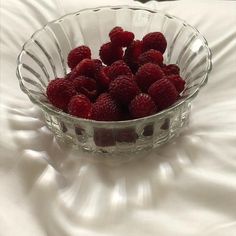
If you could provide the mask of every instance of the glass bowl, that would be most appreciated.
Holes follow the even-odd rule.
[[[48,24],[36,32],[24,45],[18,58],[17,75],[22,91],[26,93],[32,102],[39,106],[42,110],[48,127],[60,141],[72,144],[77,147],[94,152],[113,153],[135,152],[142,149],[146,149],[162,145],[180,133],[181,129],[187,124],[192,100],[196,97],[202,86],[206,84],[211,67],[211,52],[204,37],[193,27],[184,21],[163,12],[139,7],[121,6],[108,6],[82,10],[65,16]],[[88,120],[74,117],[52,106],[48,101],[46,95],[46,87],[49,81],[57,77],[63,77],[69,70],[67,63],[67,56],[71,49],[82,44],[90,46],[94,58],[98,58],[100,45],[108,41],[108,33],[115,26],[120,26],[135,33],[136,38],[140,39],[149,32],[158,31],[164,33],[168,44],[164,57],[165,63],[170,64],[174,63],[180,65],[181,75],[186,80],[186,86],[180,100],[167,109],[154,115],[144,118],[126,121],[106,122]]]

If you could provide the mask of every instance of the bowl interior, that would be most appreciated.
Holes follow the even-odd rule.
[[[91,48],[93,57],[98,58],[99,49],[101,45],[109,40],[108,35],[110,30],[115,26],[120,26],[135,33],[136,39],[141,39],[147,32],[159,31],[163,32],[167,40],[167,48],[164,57],[165,63],[169,64],[174,63],[179,65],[182,77],[186,80],[186,88],[183,94],[183,100],[190,96],[198,90],[206,82],[208,73],[211,67],[210,52],[205,39],[197,30],[181,20],[161,12],[156,12],[146,9],[126,7],[107,7],[85,10],[69,15],[48,24],[42,29],[36,32],[28,42],[24,46],[18,61],[18,76],[20,80],[21,87],[30,97],[33,102],[38,102],[43,108],[56,109],[49,104],[45,96],[45,92],[48,82],[56,77],[63,77],[69,70],[67,63],[67,56],[71,49],[79,45],[87,45]]]

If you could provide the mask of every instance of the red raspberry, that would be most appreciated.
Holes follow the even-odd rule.
[[[102,147],[106,147],[115,145],[116,142],[129,143],[135,143],[138,137],[137,133],[136,133],[135,129],[129,128],[119,129],[115,130],[103,128],[95,128],[94,131],[94,141],[96,145]]]
[[[72,69],[81,61],[86,58],[91,59],[91,51],[89,47],[83,45],[81,46],[80,46],[70,51],[70,53],[68,55],[68,66]]]
[[[185,81],[178,75],[172,75],[164,77],[169,80],[175,87],[179,94],[180,93],[184,90],[185,85]]]
[[[71,80],[65,79],[61,79],[57,78],[57,79],[50,81],[50,83],[48,84],[46,93],[49,100],[54,106],[60,109],[65,110],[67,109],[67,106],[71,98],[77,94],[76,90],[75,89]]]
[[[102,121],[117,121],[121,119],[122,113],[122,112],[117,104],[111,97],[109,94],[103,94],[98,97],[97,101],[93,104],[92,109],[92,113],[91,118],[95,120]]]
[[[73,79],[81,75],[89,77],[94,77],[94,75],[96,71],[96,65],[94,61],[95,60],[87,59],[83,59],[73,70],[70,78]]]
[[[126,31],[120,31],[115,34],[114,34],[110,37],[111,41],[114,46],[125,47],[129,46],[133,41],[134,39],[134,34],[132,32]]]
[[[69,114],[82,118],[89,119],[91,115],[91,113],[92,105],[90,101],[86,96],[81,94],[82,95],[77,95],[73,97],[70,101],[68,105],[68,110]]]
[[[167,42],[164,35],[160,32],[151,32],[153,33],[149,33],[143,37],[143,46],[145,51],[149,50],[150,49],[154,49],[159,51],[163,54],[165,51],[167,46]]]
[[[89,98],[89,99],[93,100],[97,95],[97,88],[96,81],[93,79],[88,77],[82,76],[80,76],[73,79],[73,83],[75,88],[77,92],[83,94]]]
[[[170,127],[170,118],[166,118],[160,128],[160,129],[164,130],[168,130]]]
[[[149,50],[141,54],[138,59],[139,65],[142,65],[148,63],[158,64],[160,67],[163,63],[163,55],[159,51],[152,49]]]
[[[140,118],[148,116],[156,113],[157,112],[157,108],[155,103],[149,95],[144,93],[141,93],[135,97],[131,102],[129,106],[129,110],[132,117],[135,118]]]
[[[108,74],[109,66],[105,67],[101,67],[101,69],[100,70],[96,72],[95,77],[97,81],[101,91],[106,90],[107,90],[111,81],[110,77],[106,74]]]
[[[152,136],[154,132],[154,126],[151,122],[151,124],[146,125],[143,130],[143,134],[142,132],[143,136],[148,137],[148,136]]]
[[[138,135],[135,130],[134,128],[124,128],[122,129],[117,129],[115,133],[115,137],[117,142],[128,143],[135,143],[138,137]]]
[[[110,94],[118,103],[126,105],[126,104],[128,105],[133,98],[140,92],[139,88],[134,80],[124,75],[121,75],[111,82],[109,88],[109,92]]]
[[[107,65],[111,65],[114,62],[118,60],[122,59],[123,55],[123,51],[121,47],[119,47],[113,46],[111,42],[110,42],[102,45],[99,52],[100,57],[103,63]]]
[[[118,26],[114,27],[110,32],[109,35],[110,39],[114,37],[117,33],[122,32],[124,31],[122,27]]]
[[[121,75],[126,75],[130,77],[132,77],[132,72],[128,66],[127,66],[123,60],[119,60],[119,61],[114,62],[109,68],[107,72],[108,75],[112,80],[116,78]]]
[[[158,111],[162,110],[169,107],[171,105],[176,101],[178,97],[178,93],[174,85],[168,80],[164,78],[162,79],[157,81],[151,85],[148,91],[149,94],[155,102],[157,106]]]
[[[114,27],[109,34],[110,39],[113,45],[117,46],[126,47],[132,43],[134,39],[134,35],[133,33],[128,31],[124,31],[122,27],[116,26],[118,27]]]
[[[103,101],[104,100],[112,98],[111,97],[109,93],[105,92],[103,93],[101,93],[96,100],[96,102],[100,102],[99,103]]]
[[[138,70],[136,74],[136,79],[137,83],[142,91],[146,92],[151,85],[152,84],[156,81],[163,78],[164,74],[159,66],[155,64],[151,63],[147,63],[147,64],[142,65]]]
[[[114,133],[112,129],[100,128],[94,128],[94,134],[93,136],[94,142],[97,146],[102,147],[107,147],[115,145],[115,138]]]
[[[164,74],[168,76],[169,75],[179,75],[180,71],[180,68],[175,64],[171,64],[167,65],[164,65],[162,68],[162,69],[164,73]]]
[[[94,62],[95,66],[95,72],[99,71],[101,69],[102,65],[102,61],[98,59],[93,59],[92,61]]]
[[[142,41],[138,40],[135,40],[129,45],[125,51],[124,57],[124,61],[125,61],[132,71],[134,73],[136,72],[139,66],[138,61],[139,56],[141,55],[143,50],[143,46]]]

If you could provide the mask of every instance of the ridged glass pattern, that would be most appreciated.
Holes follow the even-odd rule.
[[[104,7],[84,10],[71,14],[65,16],[48,24],[33,35],[30,40],[26,42],[18,58],[17,76],[18,76],[21,89],[28,95],[32,102],[38,105],[42,110],[45,116],[46,125],[50,128],[57,138],[64,142],[70,143],[77,147],[91,151],[112,153],[123,152],[134,152],[139,150],[158,146],[166,142],[178,134],[183,126],[187,125],[192,100],[196,97],[201,87],[206,84],[209,73],[211,69],[211,54],[205,39],[196,29],[185,22],[177,18],[159,11],[135,7],[121,6],[115,7]],[[92,51],[93,57],[97,57],[101,44],[108,41],[108,34],[111,29],[117,25],[134,32],[137,39],[141,39],[147,32],[159,31],[163,32],[166,37],[168,44],[164,57],[165,63],[169,64],[172,63],[178,64],[181,70],[181,75],[186,81],[186,87],[182,94],[181,99],[168,109],[152,116],[145,118],[130,121],[112,122],[100,122],[82,119],[73,117],[53,107],[48,101],[46,95],[46,89],[48,82],[56,77],[63,77],[69,70],[67,63],[67,56],[71,49],[82,44],[88,45]]]

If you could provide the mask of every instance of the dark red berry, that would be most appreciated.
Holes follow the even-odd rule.
[[[136,72],[139,66],[138,59],[141,54],[142,54],[143,50],[143,46],[142,41],[138,40],[135,40],[129,45],[125,51],[124,57],[124,61],[125,61],[132,71],[134,73]]]
[[[110,39],[114,37],[117,33],[122,32],[124,31],[122,27],[118,26],[114,27],[110,32],[109,35]]]
[[[154,125],[153,124],[149,124],[145,126],[143,130],[143,134],[142,132],[143,136],[148,137],[148,136],[152,136],[154,132]]]
[[[134,128],[125,128],[121,129],[117,129],[115,133],[116,140],[117,142],[126,143],[135,143],[138,137],[138,136]]]
[[[175,87],[179,94],[180,93],[184,90],[185,85],[185,81],[178,75],[171,75],[164,77],[169,80]]]
[[[130,102],[140,91],[138,86],[134,80],[124,75],[121,75],[111,82],[109,86],[109,92],[110,94],[119,104],[128,105]]]
[[[94,61],[90,59],[85,59],[81,61],[73,70],[70,78],[73,79],[81,75],[89,77],[91,77],[93,78],[95,74],[96,70],[96,65]]]
[[[118,60],[121,60],[123,56],[123,52],[122,47],[118,47],[111,44],[113,43],[109,42],[104,44],[103,44],[100,49],[99,54],[101,59],[103,63],[107,65],[111,65],[114,62]]]
[[[91,51],[89,47],[83,45],[81,46],[80,46],[72,50],[71,51],[68,56],[68,66],[72,69],[81,61],[84,59],[91,59]]]
[[[152,32],[150,33],[149,33],[143,37],[143,47],[145,51],[149,50],[150,49],[154,49],[159,51],[163,54],[165,51],[167,46],[167,42],[165,36],[160,32]]]
[[[141,54],[138,59],[139,64],[142,65],[148,63],[158,64],[160,67],[163,63],[163,57],[162,53],[156,50],[152,49],[149,50]]]
[[[102,66],[102,61],[98,59],[93,59],[92,61],[94,62],[95,66],[95,73],[100,70],[100,69]]]
[[[170,118],[166,118],[165,120],[164,118],[164,121],[160,128],[160,129],[164,130],[168,130],[170,127]]]
[[[142,94],[137,95],[131,102],[129,106],[129,110],[132,117],[135,118],[140,118],[148,116],[156,113],[157,112],[157,108],[155,103],[151,97],[147,94],[141,93]]]
[[[132,32],[126,31],[115,31],[117,32],[113,32],[110,37],[111,41],[114,46],[125,47],[129,46],[133,41],[134,39],[134,34]]]
[[[84,76],[80,76],[73,79],[73,83],[75,88],[77,92],[83,94],[87,97],[92,100],[96,98],[98,92],[97,89],[97,85],[95,80],[91,78]]]
[[[47,91],[46,92],[48,99],[51,103],[53,105],[56,107],[65,111],[71,98],[77,94],[72,82],[70,80],[66,79],[60,79],[58,78],[51,81],[50,82],[47,87]]]
[[[115,145],[115,135],[113,130],[112,129],[100,128],[94,128],[94,134],[93,136],[94,142],[97,146],[102,147],[107,147]]]
[[[174,85],[168,80],[164,78],[162,79],[157,81],[151,85],[148,91],[149,94],[152,98],[156,104],[157,106],[158,111],[165,109],[172,105],[177,99],[178,97],[178,93]]]
[[[180,68],[175,64],[170,64],[168,65],[164,65],[162,68],[163,71],[165,75],[169,76],[170,75],[179,75],[180,71]]]
[[[111,81],[111,79],[108,75],[109,66],[105,67],[101,67],[100,70],[95,73],[95,77],[99,87],[99,91],[102,91],[107,90]]]
[[[130,69],[123,60],[120,60],[115,62],[108,68],[107,73],[107,75],[113,80],[119,76],[122,75],[126,75],[130,77],[134,76],[133,75],[131,70]]]
[[[88,119],[91,117],[91,113],[92,105],[89,99],[84,95],[80,94],[73,97],[70,101],[68,105],[68,113],[74,116],[82,118]]]
[[[155,64],[151,63],[147,63],[147,64],[142,65],[138,70],[136,74],[136,79],[137,83],[142,91],[147,92],[148,88],[156,81],[163,78],[164,74],[159,66]]]
[[[92,113],[91,118],[98,121],[116,121],[120,120],[122,116],[122,112],[119,106],[112,98],[109,94],[103,94],[98,97],[97,101],[93,104],[92,109]]]

